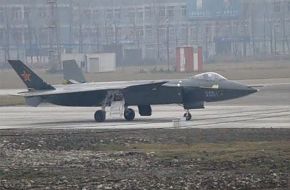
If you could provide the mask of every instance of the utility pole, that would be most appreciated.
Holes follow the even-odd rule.
[[[60,49],[59,40],[58,29],[57,4],[57,0],[47,0],[47,2],[49,9],[49,22],[48,26],[49,32],[49,53],[48,57],[49,61],[50,69],[51,72],[55,72],[59,69],[61,60],[60,59]]]
[[[166,38],[166,42],[167,56],[167,70],[169,73],[170,69],[170,44],[169,29],[169,18],[167,21],[167,25]]]
[[[155,22],[154,20],[154,25],[155,29],[154,27],[156,34],[156,42],[157,54],[158,64],[160,64],[160,56],[161,58],[160,53],[160,23],[161,17],[160,19],[160,14],[159,10],[160,11],[158,7],[160,7],[160,2],[158,5],[156,1],[157,0],[154,0],[153,3],[153,15]]]
[[[287,41],[286,30],[286,11],[285,9],[287,8],[287,4],[285,3],[289,3],[287,0],[287,2],[285,1],[283,2],[281,3],[283,3],[281,8],[282,8],[281,22],[282,26],[282,41],[283,55],[287,54],[286,53],[286,45],[288,45]],[[285,5],[284,7],[283,4],[285,4]]]
[[[71,0],[69,4],[69,18],[70,16],[69,21],[69,43],[68,41],[69,47],[69,53],[72,53],[73,47],[73,1]]]
[[[256,38],[255,40],[256,30],[255,32],[256,28],[256,17],[255,19],[256,15],[255,10],[257,7],[255,2],[253,1],[254,2],[250,2],[252,3],[250,15],[250,19],[251,35],[252,45],[253,51],[253,55],[256,56]]]
[[[266,28],[267,18],[266,20],[267,12],[267,4],[268,3],[264,2],[263,9],[263,47],[265,52],[263,53],[267,54],[266,48],[267,50],[266,39]]]
[[[32,33],[31,20],[30,15],[31,17],[30,9],[27,8],[25,16],[27,26],[28,32],[28,39],[29,47],[30,61],[32,64],[33,60],[33,51],[34,53],[32,46]],[[27,45],[25,42],[25,46]],[[26,56],[27,58],[27,55]]]
[[[274,55],[277,55],[277,31],[278,25],[274,24]]]
[[[83,20],[83,10],[79,1],[78,6],[78,10],[79,18],[78,23],[79,21],[78,25],[79,23],[79,51],[77,52],[82,53],[83,53],[83,22],[82,24]]]
[[[5,26],[6,24],[5,29],[6,29],[5,32],[6,35],[5,36],[6,41],[5,42],[4,53],[5,55],[4,54],[5,59],[4,66],[10,58],[10,21],[9,23],[10,19],[11,18],[8,18],[10,14],[9,15],[8,8],[9,7],[5,7]]]

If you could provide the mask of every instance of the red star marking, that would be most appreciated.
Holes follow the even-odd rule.
[[[31,78],[31,74],[25,71],[24,70],[22,75],[21,73],[22,79],[26,82],[31,81],[30,76]]]

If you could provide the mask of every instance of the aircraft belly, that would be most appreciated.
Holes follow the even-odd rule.
[[[124,94],[126,105],[148,105],[169,104],[177,104],[182,103],[182,95],[181,90],[180,88],[168,87],[163,86],[156,89],[149,89],[151,90],[145,89],[146,90],[139,89],[137,92],[136,90],[126,91]]]

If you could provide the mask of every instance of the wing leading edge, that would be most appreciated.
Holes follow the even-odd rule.
[[[146,88],[148,87],[153,89],[158,87],[161,86],[167,82],[168,81],[161,81],[155,82],[151,81],[153,82],[141,82],[133,84],[134,83],[125,83],[121,84],[119,83],[115,84],[113,81],[110,85],[108,82],[108,86],[102,86],[102,84],[93,83],[81,84],[74,84],[67,86],[60,86],[55,88],[55,90],[51,90],[31,91],[19,93],[19,95],[26,97],[37,96],[44,96],[57,95],[68,94],[79,93],[84,92],[82,93],[88,92],[105,91],[109,91],[118,90],[122,91],[128,89],[141,87],[139,88]]]

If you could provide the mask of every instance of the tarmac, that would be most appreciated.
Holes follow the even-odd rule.
[[[153,106],[153,115],[150,117],[141,117],[136,112],[136,118],[133,122],[128,122],[123,119],[121,115],[117,114],[112,115],[107,111],[107,121],[103,123],[96,123],[93,118],[94,112],[99,108],[86,108],[64,107],[45,105],[36,108],[23,106],[13,107],[0,107],[0,129],[30,128],[59,129],[115,129],[119,130],[126,129],[139,129],[162,128],[290,128],[290,88],[289,79],[281,79],[277,80],[273,79],[271,80],[257,81],[254,83],[267,86],[261,87],[258,93],[242,98],[234,100],[217,103],[207,103],[205,109],[191,111],[193,117],[192,121],[186,122],[182,117],[184,111],[182,107],[177,105]],[[137,107],[132,108],[137,112]],[[271,83],[272,80],[277,83]]]

